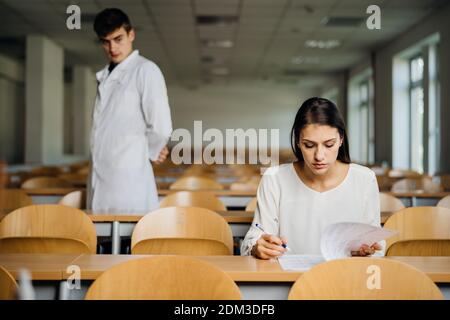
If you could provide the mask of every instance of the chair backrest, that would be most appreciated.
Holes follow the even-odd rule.
[[[73,186],[71,183],[65,180],[59,178],[53,177],[38,177],[34,178],[31,178],[22,183],[21,188],[26,189],[47,188],[72,188]]]
[[[59,200],[58,204],[67,206],[79,209],[84,209],[86,206],[86,193],[85,191],[77,190],[79,191],[74,191],[67,194],[62,198]]]
[[[194,255],[231,255],[233,252],[233,242],[231,229],[225,219],[217,213],[207,209],[195,207],[169,207],[156,210],[144,216],[136,225],[132,235],[132,241],[131,245],[133,254],[171,254]]]
[[[170,185],[169,189],[178,190],[222,190],[223,186],[217,182],[210,178],[194,176],[184,177],[179,179]]]
[[[213,194],[208,192],[198,191],[178,191],[180,192],[175,192],[165,197],[160,203],[160,208],[176,206],[177,207],[199,207],[215,211],[225,211],[226,207],[224,203]]]
[[[115,266],[107,270],[98,277],[90,287],[84,299],[91,300],[233,300],[242,299],[239,289],[230,276],[212,264],[194,258],[178,256],[156,256],[128,261]]]
[[[233,182],[230,186],[230,190],[245,191],[257,191],[261,178],[261,176],[253,175],[255,176],[245,177],[244,178],[237,180],[239,181]]]
[[[413,170],[403,169],[392,169],[388,172],[388,176],[392,178],[420,178],[422,175],[418,172]]]
[[[401,256],[450,256],[450,209],[439,207],[410,207],[399,211],[389,217],[384,226],[384,228],[398,231],[398,234],[391,237],[386,240],[386,255]]]
[[[404,209],[405,207],[402,201],[399,199],[389,194],[385,193],[381,192],[383,193],[380,193],[380,208],[381,212],[390,211],[398,211]]]
[[[392,187],[396,180],[395,178],[392,178],[386,175],[377,175],[376,177],[378,185],[380,191],[390,191]]]
[[[450,195],[449,195],[445,197],[440,200],[437,204],[438,207],[442,207],[450,209]]]
[[[432,181],[431,177],[425,177],[421,178],[408,178],[400,180],[396,182],[392,185],[391,192],[411,192],[416,191],[433,192],[437,192],[442,191],[442,187],[438,184]]]
[[[16,209],[27,206],[32,204],[32,200],[23,190],[17,189],[0,189],[0,211],[3,213],[8,213]]]
[[[444,176],[440,176],[440,183],[444,191],[450,191],[450,175],[442,175]]]
[[[333,260],[317,265],[305,273],[295,282],[290,291],[288,299],[293,300],[313,299],[334,300],[340,299],[345,300],[418,300],[443,299],[443,295],[439,289],[427,275],[413,267],[401,262],[384,258],[355,257],[339,260]]]
[[[95,227],[90,218],[82,211],[78,209],[60,205],[50,205],[33,205],[18,209],[5,216],[0,223],[0,253],[96,253],[96,246],[97,240]]]
[[[0,267],[0,300],[12,300],[16,299],[16,294],[18,287],[16,282],[14,278],[6,269],[1,266]]]
[[[4,188],[8,186],[9,182],[9,176],[6,169],[7,167],[7,166],[6,162],[2,161],[0,161],[0,188]]]
[[[245,211],[255,211],[256,209],[257,203],[257,199],[255,196],[247,205],[245,209]]]
[[[90,170],[90,166],[88,165],[86,166],[85,166],[81,168],[78,169],[76,173],[78,174],[87,176],[88,175]]]
[[[87,183],[88,175],[84,174],[72,173],[66,173],[59,175],[58,178],[65,180],[72,184],[85,184]]]
[[[30,171],[34,176],[38,175],[43,176],[56,176],[60,174],[64,173],[64,171],[61,167],[53,166],[46,166],[44,167],[39,167],[35,168]]]

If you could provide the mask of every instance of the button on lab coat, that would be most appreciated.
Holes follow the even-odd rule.
[[[91,170],[88,183],[87,208],[95,212],[125,213],[146,213],[158,208],[158,198],[155,180],[150,160],[156,160],[161,150],[166,144],[172,131],[172,125],[166,87],[163,75],[157,65],[142,57],[136,49],[110,73],[107,66],[96,74],[98,82],[98,87],[94,110],[91,137]]]

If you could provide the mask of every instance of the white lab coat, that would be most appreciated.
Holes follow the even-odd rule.
[[[155,180],[150,160],[157,159],[160,151],[166,144],[172,132],[172,126],[166,86],[163,75],[157,65],[142,57],[136,49],[110,73],[107,66],[96,74],[98,82],[98,87],[94,110],[91,137],[91,170],[88,183],[87,208],[98,213],[104,212],[117,213],[139,213],[144,214],[158,208],[158,198]]]

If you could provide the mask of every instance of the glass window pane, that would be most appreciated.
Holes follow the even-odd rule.
[[[416,58],[411,60],[411,81],[414,82],[421,81],[423,78],[424,62],[422,57],[418,57]]]
[[[423,173],[424,169],[423,165],[424,163],[424,146],[423,142],[424,118],[424,95],[422,87],[416,87],[411,90],[411,165],[412,169],[416,170]]]

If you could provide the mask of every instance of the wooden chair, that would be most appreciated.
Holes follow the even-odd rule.
[[[207,209],[195,207],[169,207],[156,210],[144,216],[137,224],[133,232],[131,244],[132,254],[169,254],[192,255],[229,255],[233,254],[233,241],[231,229],[223,217],[216,213]]]
[[[384,228],[398,231],[399,233],[391,237],[386,240],[386,255],[393,256],[450,256],[450,209],[439,207],[410,207],[397,212],[389,218],[384,225]]]
[[[412,178],[408,178],[400,180],[394,183],[391,189],[392,192],[413,192],[417,191],[430,192],[438,192],[442,191],[442,187],[438,184],[434,182],[429,177],[417,178],[419,179]]]
[[[95,227],[91,220],[83,211],[65,206],[64,205],[34,205],[18,209],[6,215],[0,223],[0,253],[88,253],[95,254],[97,240]]]
[[[301,275],[291,288],[288,299],[293,300],[315,299],[330,300],[410,300],[442,300],[443,296],[440,290],[426,274],[402,262],[382,258],[355,257],[345,259],[329,261],[318,265]]]
[[[245,209],[245,211],[247,211],[254,212],[256,209],[257,203],[257,199],[256,197],[252,199],[247,205]]]
[[[401,178],[399,179],[408,178],[419,178],[423,176],[418,172],[413,170],[403,169],[392,169],[388,172],[388,176],[392,178]]]
[[[440,183],[444,191],[450,191],[450,175],[443,175],[439,177]]]
[[[380,193],[380,211],[382,212],[391,211],[398,211],[404,209],[405,207],[402,201],[399,199],[389,194],[385,193],[381,192],[383,193]]]
[[[53,177],[35,177],[37,178],[32,178],[27,180],[22,184],[21,188],[26,189],[47,188],[73,188],[73,185],[69,182],[65,180],[59,178]]]
[[[230,186],[230,190],[245,191],[257,191],[261,178],[261,176],[253,176],[249,177],[246,177],[237,181],[232,183]]]
[[[224,203],[213,194],[208,192],[196,191],[180,191],[171,194],[165,197],[160,203],[160,208],[170,207],[174,206],[179,207],[199,207],[215,211],[225,211],[226,207]]]
[[[64,173],[64,172],[63,168],[56,166],[46,166],[44,167],[38,167],[31,170],[30,173],[35,176],[53,176],[55,177],[59,175],[60,174]]]
[[[160,256],[133,260],[122,263],[107,270],[98,277],[90,287],[84,299],[91,300],[237,300],[242,298],[239,289],[233,280],[224,272],[212,264],[194,258],[178,256]]]
[[[380,191],[390,191],[393,185],[396,181],[398,179],[393,178],[389,178],[391,177],[384,175],[383,175],[376,176],[376,177],[378,185]]]
[[[90,167],[91,166],[85,166],[81,168],[76,172],[76,173],[80,175],[84,175],[87,176],[89,175]]]
[[[6,269],[1,266],[0,267],[0,300],[12,300],[16,299],[16,294],[18,287],[16,282],[14,278]]]
[[[445,197],[440,200],[437,205],[438,207],[442,207],[450,209],[450,195],[449,195]]]
[[[84,189],[83,191],[79,190],[78,191],[74,191],[67,194],[58,202],[59,205],[63,205],[79,209],[85,209],[86,207],[86,192]]]
[[[176,190],[222,190],[223,186],[217,182],[210,178],[194,176],[184,177],[179,179],[170,185],[169,189]]]
[[[17,189],[0,189],[0,213],[8,213],[16,209],[27,206],[32,204],[32,200],[23,190]]]
[[[2,161],[0,161],[0,188],[5,188],[9,185],[10,179],[6,169],[7,167],[7,166],[6,162]]]
[[[88,176],[84,174],[72,173],[66,173],[58,176],[60,179],[68,181],[71,185],[84,186],[88,183],[87,182]]]

